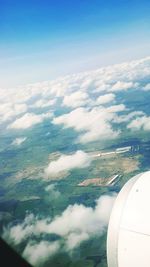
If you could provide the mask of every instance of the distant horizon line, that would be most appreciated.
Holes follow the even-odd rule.
[[[54,78],[48,79],[43,79],[31,82],[27,82],[10,87],[8,86],[1,86],[0,89],[5,90],[12,90],[18,88],[18,89],[23,87],[26,86],[32,86],[40,83],[41,84],[45,82],[51,82],[67,78],[71,77],[75,75],[86,74],[96,71],[97,71],[101,69],[106,69],[112,66],[112,67],[125,64],[131,62],[143,61],[148,60],[150,59],[150,55],[142,57],[139,58],[124,60],[120,62],[113,63],[109,63],[103,66],[97,67],[90,69],[86,70],[82,70],[78,72],[74,72],[66,74],[59,75]]]

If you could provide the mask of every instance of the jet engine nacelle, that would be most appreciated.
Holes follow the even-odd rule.
[[[107,241],[107,257],[108,267],[150,267],[150,171],[142,173],[134,177],[127,182],[122,189],[118,195],[116,200],[111,214],[110,219],[108,230]]]

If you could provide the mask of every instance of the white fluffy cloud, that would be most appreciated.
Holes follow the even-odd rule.
[[[52,106],[56,103],[56,99],[52,99],[48,100],[44,99],[41,99],[37,100],[34,104],[30,105],[36,108],[43,108],[47,107]]]
[[[49,226],[49,232],[55,233],[63,237],[65,237],[67,249],[72,249],[79,245],[82,241],[89,239],[92,236],[96,234],[101,235],[106,229],[107,224],[108,224],[110,212],[115,198],[114,194],[113,196],[104,196],[99,198],[97,202],[96,206],[94,209],[90,207],[86,207],[83,205],[78,205],[76,204],[72,206],[71,205],[63,212],[61,216],[57,217],[53,220]]]
[[[146,131],[150,131],[150,117],[146,116],[141,116],[143,117],[139,117],[133,120],[129,123],[127,127],[130,129],[135,130],[142,130],[142,129]]]
[[[115,95],[111,93],[110,94],[106,94],[98,97],[98,100],[97,98],[96,103],[101,105],[106,104],[110,102],[114,101],[115,97]]]
[[[9,243],[18,245],[27,238],[30,238],[29,242],[24,250],[23,254],[29,262],[38,266],[59,250],[60,246],[65,250],[70,251],[80,245],[80,243],[96,235],[101,236],[106,230],[108,223],[110,214],[116,195],[106,195],[99,198],[96,202],[95,208],[87,207],[81,204],[70,205],[61,215],[57,216],[52,220],[48,218],[43,219],[39,219],[32,214],[28,215],[22,223],[11,227],[4,228],[3,234],[3,238]],[[50,242],[42,240],[37,243],[37,241],[33,240],[33,236],[40,236],[41,233],[56,234],[62,238],[58,241]]]
[[[51,162],[45,170],[46,177],[47,176],[56,175],[62,172],[66,172],[73,169],[78,168],[84,168],[90,165],[90,157],[85,152],[78,150],[80,151],[78,151],[71,155],[62,155],[56,160]]]
[[[149,83],[145,85],[144,88],[145,91],[150,91],[150,83]]]
[[[118,134],[119,133],[113,130],[110,122],[115,118],[117,112],[124,111],[126,106],[122,105],[117,105],[109,108],[105,108],[101,107],[97,108],[94,108],[90,110],[83,108],[78,108],[72,111],[71,112],[55,118],[53,119],[53,123],[56,124],[62,124],[67,128],[71,127],[75,129],[76,131],[81,132],[85,132],[80,136],[79,141],[83,143],[89,142],[97,140],[101,138],[104,139],[115,138]]]
[[[40,266],[44,263],[54,254],[60,249],[60,245],[59,242],[56,241],[51,243],[46,241],[42,241],[39,243],[31,242],[27,244],[27,245],[23,253],[23,257],[27,259],[29,262],[35,266]]]
[[[60,192],[56,189],[56,184],[51,184],[47,186],[46,185],[45,191],[49,194],[51,199],[56,199],[60,196]]]
[[[116,117],[114,121],[117,123],[127,122],[131,121],[131,119],[141,116],[145,115],[144,114],[144,112],[140,111],[134,111],[130,113],[125,115],[117,116]]]
[[[130,82],[118,81],[112,86],[111,91],[115,92],[118,91],[127,90],[131,88],[134,88],[138,86],[138,83]]]
[[[33,125],[41,123],[45,118],[49,118],[52,117],[52,113],[45,113],[37,115],[32,113],[27,113],[21,117],[17,119],[8,126],[8,128],[17,129],[26,129],[32,127]]]
[[[19,146],[28,138],[25,137],[21,137],[23,138],[17,138],[13,141],[11,145],[15,145]]]
[[[4,226],[3,238],[11,244],[13,244],[17,245],[27,238],[34,230],[34,218],[33,214],[31,214],[27,216],[22,224],[18,224],[12,227],[8,228],[5,228]]]
[[[88,94],[86,92],[78,91],[76,92],[75,92],[71,94],[65,96],[63,100],[63,105],[74,108],[82,106],[85,106],[89,101]]]
[[[19,104],[5,103],[1,103],[0,106],[0,121],[3,122],[4,122],[11,119],[12,118],[18,115],[25,113],[27,110],[27,105],[25,104]]]

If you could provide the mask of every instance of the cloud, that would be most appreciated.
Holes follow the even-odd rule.
[[[45,191],[49,194],[51,199],[55,199],[59,198],[60,194],[61,193],[57,190],[56,189],[56,184],[51,184],[47,186],[46,185]]]
[[[27,216],[26,215],[25,221],[24,219],[23,223],[15,225],[16,226],[8,227],[9,228],[4,227],[3,236],[2,236],[9,244],[13,244],[17,245],[21,243],[23,241],[30,235],[31,235],[34,230],[34,220],[35,222],[34,216],[35,215],[31,214]]]
[[[145,90],[143,91],[150,91],[150,83],[149,83],[145,85],[143,89]]]
[[[54,254],[60,249],[60,245],[58,241],[56,241],[51,243],[47,241],[42,241],[38,243],[32,242],[28,243],[23,252],[23,257],[27,259],[29,262],[35,266],[40,266],[44,263]]]
[[[134,111],[130,113],[125,115],[117,116],[115,117],[114,121],[117,123],[128,122],[135,117],[142,116],[144,115],[144,112],[140,111]]]
[[[96,89],[95,87],[94,92],[96,92],[101,93],[101,92],[105,94],[107,91],[108,93],[110,89],[110,85],[109,82],[108,84],[106,80],[106,83],[103,79],[101,79],[95,82],[95,85]]]
[[[138,83],[131,82],[117,81],[112,87],[110,91],[114,92],[119,91],[127,90],[131,88],[134,88],[138,86]]]
[[[112,127],[111,127],[110,123],[109,123],[104,120],[102,121],[101,119],[100,125],[96,125],[96,124],[91,126],[91,130],[90,130],[83,134],[79,136],[78,140],[79,142],[84,144],[85,143],[92,142],[98,140],[102,140],[113,139],[117,137],[119,133],[119,131],[113,131]]]
[[[63,105],[74,108],[76,107],[85,106],[89,101],[88,94],[86,92],[78,91],[76,92],[75,92],[69,95],[66,95],[63,100]]]
[[[0,121],[3,122],[4,122],[11,119],[12,118],[18,115],[25,113],[27,110],[27,105],[25,104],[19,104],[5,103],[1,103],[0,108]]]
[[[37,100],[34,104],[30,105],[33,106],[35,108],[43,108],[47,107],[52,106],[55,104],[56,104],[56,99],[49,99],[51,100],[44,99],[41,99]]]
[[[90,165],[90,157],[84,152],[80,150],[71,155],[61,155],[57,160],[53,161],[50,162],[48,166],[45,170],[45,173],[47,177],[51,176],[55,175],[54,176],[62,172],[67,172],[70,170],[77,168],[84,168]]]
[[[37,83],[29,84],[15,88],[7,89],[9,90],[0,89],[0,123],[6,122],[10,124],[10,120],[15,120],[19,115],[28,114],[33,114],[36,112],[33,110],[38,108],[40,113],[41,108],[50,109],[52,106],[54,111],[59,109],[57,102],[62,106],[63,105],[73,108],[88,106],[94,107],[98,105],[102,105],[106,103],[111,104],[113,100],[108,99],[113,92],[117,92],[126,91],[131,88],[136,88],[138,91],[143,85],[143,81],[147,81],[149,79],[150,71],[150,57],[142,59],[109,66],[92,71],[89,71],[61,77],[52,81],[45,81]],[[149,83],[142,89],[149,90]],[[115,103],[120,105],[117,98],[115,98]],[[93,101],[97,97],[99,103]]]
[[[62,124],[66,127],[64,128],[69,128],[69,127],[73,128],[78,132],[85,132],[80,135],[79,139],[79,142],[85,143],[97,140],[101,138],[102,139],[110,139],[115,138],[118,134],[118,132],[113,130],[110,122],[114,120],[115,117],[117,112],[120,112],[125,110],[125,106],[123,105],[116,105],[114,106],[109,107],[111,108],[106,108],[102,107],[96,108],[89,110],[85,108],[78,108],[74,110],[69,113],[62,115],[58,117],[54,118],[52,122],[55,124]]]
[[[114,101],[115,97],[115,95],[110,93],[111,94],[106,94],[99,97],[98,98],[96,101],[96,103],[101,105],[106,104],[110,102]]]
[[[86,240],[95,235],[102,235],[106,229],[109,219],[110,212],[112,207],[115,197],[114,195],[112,196],[104,196],[99,198],[94,209],[90,207],[86,207],[83,205],[70,205],[62,214],[62,215],[57,217],[50,223],[49,228],[49,232],[54,233],[61,236],[65,238],[66,242],[66,246],[67,250],[72,250],[82,242]]]
[[[11,145],[15,145],[19,146],[28,138],[25,137],[21,137],[23,138],[16,138],[11,144]]]
[[[32,113],[27,113],[21,117],[18,119],[17,119],[8,126],[9,129],[26,129],[31,127],[42,122],[44,119],[52,117],[52,113],[45,113],[37,115]]]
[[[124,104],[121,104],[117,105],[113,105],[107,108],[106,109],[107,114],[108,113],[112,113],[112,114],[124,111],[126,110],[126,108]]]
[[[146,116],[141,116],[143,117],[139,117],[134,120],[133,120],[128,124],[127,128],[133,130],[141,130],[150,131],[150,117]]]
[[[112,195],[105,195],[100,197],[96,202],[95,208],[87,207],[81,204],[69,205],[61,214],[57,216],[52,220],[48,218],[43,219],[39,219],[32,214],[28,215],[22,223],[14,226],[5,227],[2,236],[8,243],[15,244],[19,245],[20,243],[28,238],[28,243],[23,251],[23,255],[29,262],[38,266],[43,263],[55,253],[57,253],[60,248],[66,251],[70,252],[81,244],[81,242],[85,241],[95,236],[101,236],[106,231],[109,219],[110,214],[114,201],[116,197],[116,193]],[[36,237],[43,236],[40,234],[55,234],[61,237],[58,241],[46,241],[42,239],[38,242]]]

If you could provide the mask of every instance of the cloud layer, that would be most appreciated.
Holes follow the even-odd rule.
[[[26,136],[30,137],[27,132],[32,127],[43,123],[46,118],[50,125],[43,125],[42,132],[45,139],[42,145],[43,147],[47,140],[51,141],[53,130],[62,135],[68,128],[76,132],[76,138],[75,142],[81,143],[85,145],[90,142],[95,142],[121,137],[123,131],[130,131],[130,133],[135,135],[134,131],[150,131],[150,114],[148,109],[150,88],[150,57],[144,59],[128,62],[122,64],[110,66],[92,71],[81,73],[59,78],[53,81],[46,81],[10,89],[6,90],[0,89],[0,125],[2,130],[4,129],[9,136],[13,133],[14,140],[10,145],[19,146],[25,141],[25,137],[18,137],[18,133],[21,129],[22,136]],[[101,196],[96,203],[95,208],[85,206],[81,204],[70,205],[60,214],[54,218],[42,218],[29,213],[22,222],[4,228],[3,237],[8,242],[13,245],[19,246],[23,241],[26,245],[23,251],[23,256],[36,266],[40,266],[53,255],[60,251],[71,252],[83,242],[95,236],[101,236],[106,230],[110,212],[115,196]],[[47,177],[46,184],[52,177],[62,176],[62,173],[68,174],[70,170],[89,167],[91,160],[88,154],[83,151],[79,150],[68,155],[63,153],[57,160],[51,160],[45,170],[44,177]],[[49,202],[55,200],[59,201],[61,197],[60,193],[54,184],[50,184],[45,187],[44,196],[44,200],[49,197]],[[51,241],[47,236],[56,235],[56,241]],[[40,152],[40,143],[37,144]],[[33,176],[31,171],[28,176]]]
[[[59,251],[60,247],[65,251],[71,251],[77,247],[81,244],[81,242],[85,241],[96,235],[100,236],[106,231],[112,206],[117,195],[106,195],[99,198],[96,202],[95,208],[87,207],[81,204],[70,205],[61,215],[57,216],[52,220],[48,218],[43,219],[39,219],[32,214],[28,215],[22,223],[11,227],[4,228],[3,234],[3,238],[7,240],[11,244],[19,245],[24,240],[28,239],[28,243],[25,248],[23,252],[23,256],[32,264],[36,266],[43,264],[46,260]],[[40,236],[42,234],[55,234],[60,237],[58,241],[47,241],[43,239],[39,242],[36,241],[36,237]]]
[[[118,125],[122,123],[119,119],[123,114],[117,114],[118,130],[114,129],[114,118],[113,118],[118,111],[112,111],[105,109],[114,105],[119,106],[124,103],[124,99],[120,97],[120,93],[124,92],[124,96],[129,92],[137,91],[139,94],[142,90],[144,94],[149,94],[150,57],[148,57],[143,59],[110,66],[93,71],[76,74],[64,77],[51,81],[46,81],[10,89],[6,90],[0,89],[0,123],[6,124],[6,128],[9,129],[23,130],[35,125],[43,122],[46,117],[49,117],[50,121],[55,124],[61,124],[66,127],[71,127],[78,133],[82,132],[77,141],[84,143],[91,142],[103,139],[111,139],[121,134],[121,127]],[[126,107],[123,112],[130,116],[130,112],[139,112],[143,110],[136,110],[136,106],[133,106],[131,110]],[[54,118],[51,116],[53,112],[57,114],[61,106],[61,116],[54,115]],[[63,111],[63,108],[67,108],[69,111]],[[144,114],[146,117],[148,114]]]

